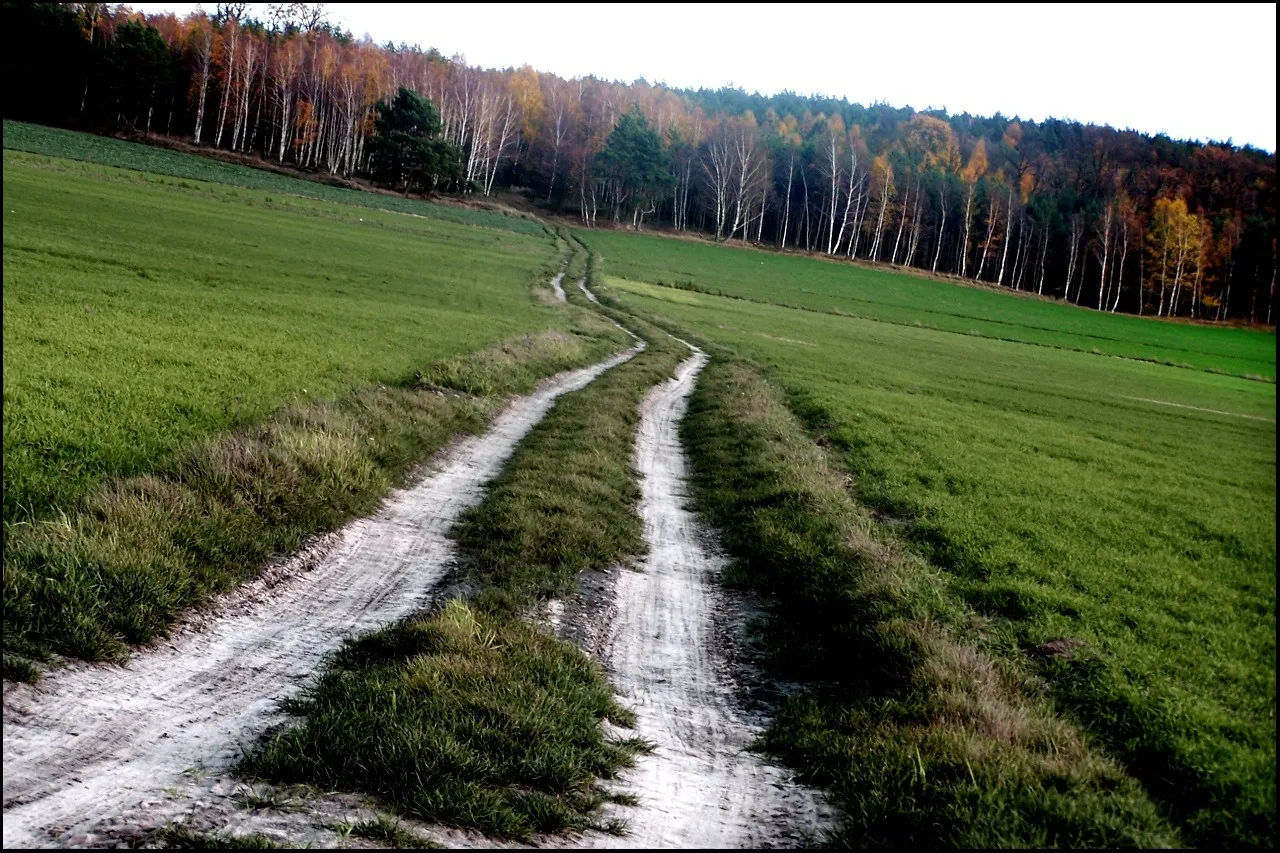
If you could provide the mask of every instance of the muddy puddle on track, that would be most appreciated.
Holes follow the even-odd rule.
[[[285,720],[278,701],[297,692],[343,639],[403,618],[420,608],[454,559],[454,545],[445,536],[462,511],[479,502],[485,485],[560,395],[579,389],[640,350],[634,347],[596,365],[557,375],[505,408],[483,435],[461,439],[433,460],[424,479],[391,495],[375,515],[352,523],[226,597],[159,647],[139,652],[126,667],[74,664],[48,675],[39,686],[5,685],[3,741],[3,840],[5,848],[83,843],[87,832],[145,802],[139,822],[164,821],[177,792],[191,789],[191,779],[226,771],[260,735]]]
[[[678,367],[676,377],[653,388],[642,403],[634,463],[642,475],[641,513],[650,550],[636,571],[618,570],[610,573],[612,591],[586,642],[605,664],[615,687],[639,718],[634,733],[655,743],[655,753],[638,757],[634,768],[623,772],[619,788],[640,797],[639,807],[608,806],[609,816],[627,821],[626,836],[592,833],[539,841],[539,846],[663,848],[790,847],[813,843],[818,833],[834,824],[834,813],[821,793],[792,781],[790,773],[745,750],[761,733],[766,720],[746,709],[726,644],[726,616],[741,609],[717,581],[725,563],[710,533],[687,507],[687,461],[678,434],[689,396],[707,357],[693,347],[693,356]]]

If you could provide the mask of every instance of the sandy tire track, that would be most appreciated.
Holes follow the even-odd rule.
[[[178,631],[170,642],[138,653],[127,667],[74,664],[48,675],[39,687],[17,684],[5,686],[3,744],[4,848],[65,843],[108,817],[179,784],[185,770],[195,767],[224,771],[257,737],[286,719],[278,707],[279,700],[296,692],[343,639],[405,617],[421,607],[454,558],[454,544],[445,535],[462,511],[480,501],[483,490],[524,436],[562,394],[582,388],[605,371],[636,355],[637,346],[593,366],[556,375],[500,412],[486,433],[457,441],[432,461],[430,473],[412,486],[394,492],[375,515],[354,522],[215,604],[214,612]]]
[[[678,367],[675,378],[652,388],[642,403],[634,463],[642,475],[641,513],[650,552],[637,571],[616,571],[607,625],[600,637],[600,654],[618,691],[639,717],[635,733],[656,743],[655,754],[638,757],[636,767],[624,773],[621,788],[641,797],[639,807],[610,807],[611,816],[626,820],[629,832],[623,837],[589,833],[567,840],[568,846],[656,848],[661,847],[707,848],[798,846],[812,840],[812,835],[833,822],[833,812],[819,792],[794,783],[787,772],[745,749],[762,731],[763,722],[747,712],[736,687],[721,617],[735,606],[717,580],[726,562],[716,549],[710,533],[686,506],[687,461],[677,433],[689,396],[708,356],[693,346],[694,355]]]
[[[556,301],[560,303],[566,303],[567,299],[566,294],[562,286],[562,282],[567,269],[567,262],[551,280],[550,283],[555,295]]]

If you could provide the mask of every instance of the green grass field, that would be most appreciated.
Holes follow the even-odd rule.
[[[6,151],[4,169],[4,518],[11,522],[67,507],[104,477],[146,472],[167,454],[211,432],[259,420],[285,403],[331,396],[352,385],[403,382],[431,361],[482,347],[497,339],[557,323],[555,312],[533,303],[529,286],[546,272],[554,254],[548,238],[411,217]]]
[[[1269,380],[1275,380],[1275,334],[1244,329],[1225,329],[1103,313],[1029,297],[1014,298],[986,287],[957,285],[948,282],[838,262],[739,248],[715,247],[700,241],[599,232],[590,235],[591,246],[606,259],[608,273],[636,281],[685,288],[774,304],[987,337],[1159,362]]]
[[[1037,664],[1058,704],[1111,750],[1197,843],[1274,843],[1275,775],[1275,387],[1272,383],[913,326],[908,303],[926,289],[948,289],[989,315],[1060,317],[1073,336],[1110,335],[1117,351],[1141,351],[1145,339],[1214,368],[1231,351],[1248,359],[1243,372],[1274,376],[1274,335],[1098,316],[1096,330],[1078,310],[884,273],[860,286],[876,286],[896,315],[893,323],[791,309],[633,281],[705,275],[694,284],[758,298],[827,293],[839,274],[853,281],[871,274],[848,267],[672,240],[579,232],[580,238],[605,255],[610,290],[634,308],[671,319],[763,367],[808,426],[836,450],[858,496],[945,574],[947,590],[989,620],[991,641],[1014,659],[1053,639],[1082,640],[1073,657]],[[785,285],[741,272],[748,263],[788,271]]]

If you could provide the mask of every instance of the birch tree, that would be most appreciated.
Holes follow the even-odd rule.
[[[551,140],[552,153],[548,186],[547,201],[551,202],[554,191],[561,146],[567,133],[566,112],[568,98],[559,79],[551,75],[545,75],[543,79],[545,90],[544,100],[548,108],[549,121],[545,125]]]
[[[1005,208],[1005,221],[1000,264],[996,282],[997,286],[1003,284],[1009,245],[1012,232],[1012,221],[1014,202],[1014,181],[1008,181],[1007,196]]]
[[[738,120],[732,139],[731,151],[732,161],[731,169],[735,179],[731,181],[733,215],[729,235],[730,240],[741,227],[745,241],[751,203],[754,198],[763,173],[763,163],[759,148],[758,127],[754,116],[749,110]]]
[[[730,189],[732,180],[733,148],[728,120],[722,119],[714,128],[708,140],[706,155],[702,165],[711,193],[711,204],[714,210],[715,238],[718,243],[723,239],[730,203]]]
[[[836,252],[835,233],[836,210],[839,203],[845,141],[845,128],[842,118],[836,113],[825,121],[825,129],[822,136],[822,160],[824,173],[829,183],[828,209],[825,214],[828,225],[826,253],[830,255]]]
[[[992,255],[993,245],[998,236],[997,227],[1002,212],[999,197],[1004,188],[1001,183],[1001,175],[997,174],[989,186],[990,195],[988,199],[987,222],[986,236],[980,246],[978,266],[974,276],[974,280],[981,280],[987,259]]]
[[[882,154],[873,161],[872,172],[880,176],[879,186],[880,204],[879,214],[874,229],[874,235],[869,258],[874,262],[878,259],[886,213],[893,190],[893,169],[888,157]]]
[[[190,20],[189,30],[189,48],[195,63],[196,73],[193,82],[198,89],[195,99],[196,109],[194,140],[196,145],[201,145],[205,107],[208,95],[208,88],[214,51],[214,35],[211,23],[205,14],[201,13]]]
[[[1097,303],[1097,310],[1103,310],[1104,291],[1112,242],[1112,228],[1115,216],[1114,202],[1107,201],[1104,205],[1098,224],[1097,235],[1096,252],[1100,267]]]
[[[222,60],[219,64],[222,71],[221,99],[214,142],[215,147],[220,147],[228,109],[233,95],[238,43],[240,34],[238,18],[230,17],[223,24],[219,44],[222,50]]]
[[[970,247],[970,228],[972,220],[973,201],[978,183],[987,172],[988,162],[984,140],[979,137],[968,161],[961,173],[961,179],[966,188],[963,224],[963,237],[960,248],[959,275],[964,278],[967,274]]]

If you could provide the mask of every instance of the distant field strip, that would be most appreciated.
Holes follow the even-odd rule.
[[[530,219],[456,205],[431,203],[394,194],[356,190],[152,146],[105,137],[8,120],[3,121],[4,148],[137,170],[150,173],[283,193],[359,207],[397,211],[455,223],[497,228],[539,237],[544,231],[541,225]]]
[[[789,405],[851,475],[850,485],[861,502],[897,520],[910,547],[943,571],[944,589],[981,615],[986,648],[1038,673],[1058,707],[1085,726],[1168,809],[1192,844],[1274,844],[1275,782],[1275,385],[1237,377],[916,327],[780,307],[609,277],[609,293],[648,315],[666,317],[759,366],[786,391]],[[1186,336],[1181,348],[1217,352],[1275,338],[1235,329],[1208,329],[1125,318],[1157,337]],[[647,267],[674,266],[692,250],[682,241],[634,237]],[[583,234],[583,241],[628,258],[624,234]],[[839,266],[793,259],[793,288],[803,286],[810,266],[820,279]],[[885,274],[885,289],[918,287],[914,280]],[[759,254],[697,245],[697,251],[756,258]],[[1251,366],[1274,376],[1274,349]],[[981,292],[982,299],[1022,304],[1022,299]],[[1037,304],[1075,320],[1076,309]],[[1065,642],[1068,654],[1038,652]]]
[[[988,320],[983,322],[997,324],[996,328],[978,329],[945,328],[930,322],[907,322],[903,319],[894,319],[883,315],[854,313],[836,308],[825,309],[754,297],[732,295],[710,289],[706,290],[687,285],[674,287],[665,283],[657,286],[700,293],[796,310],[931,329],[935,331],[981,337],[1025,345],[1038,346],[1148,362],[1168,366],[1228,374],[1261,381],[1274,381],[1257,374],[1247,373],[1231,374],[1229,365],[1202,368],[1188,362],[1171,360],[1175,353],[1193,351],[1167,349],[1162,357],[1119,354],[1100,350],[1096,345],[1086,350],[1081,340],[1075,340],[1076,346],[1069,343],[1051,343],[1045,340],[1029,340],[1010,331],[1001,331],[1000,324],[1011,330],[1052,331],[1023,326],[1019,324]],[[1237,369],[1254,369],[1257,364],[1236,364]],[[918,312],[917,316],[928,318],[930,312]],[[1099,341],[1114,341],[1109,338],[1098,337]],[[876,303],[866,301],[870,306]]]
[[[1114,315],[1029,297],[1025,291],[1020,299],[988,287],[970,286],[835,261],[715,245],[704,242],[601,231],[579,232],[606,260],[607,273],[627,279],[768,303],[994,338],[1179,365],[1275,381],[1275,334],[1270,332],[1166,322],[1125,315]]]

